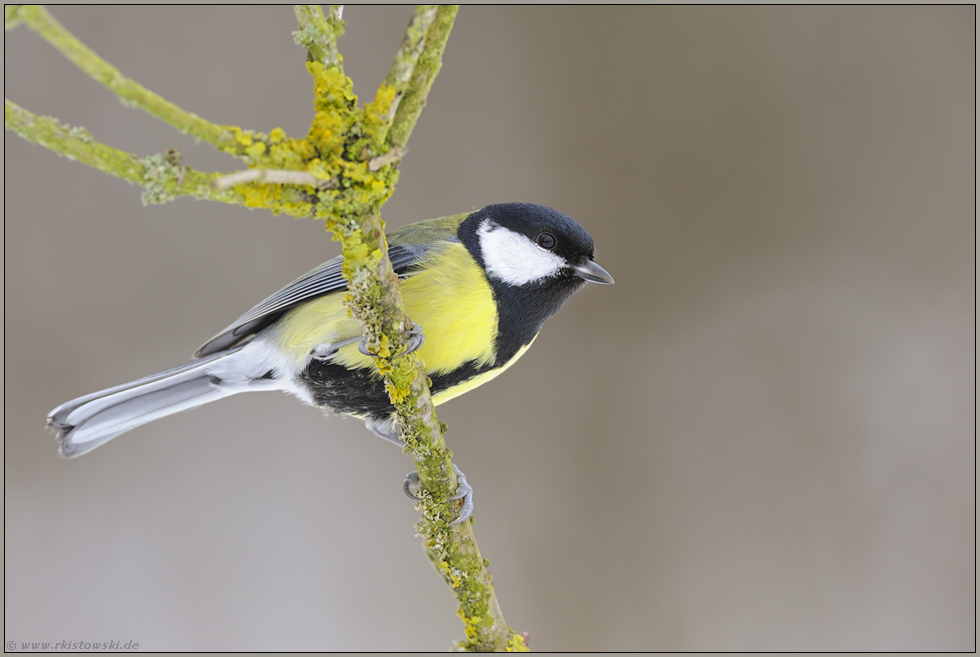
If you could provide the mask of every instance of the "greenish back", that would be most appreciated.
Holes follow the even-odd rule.
[[[421,221],[395,230],[388,234],[388,242],[390,246],[401,245],[429,244],[455,237],[458,227],[470,213],[464,213],[446,217]]]

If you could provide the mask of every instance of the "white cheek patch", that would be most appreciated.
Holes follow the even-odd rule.
[[[522,285],[557,275],[566,264],[562,258],[540,247],[526,237],[488,221],[484,221],[479,227],[477,231],[488,276],[512,285]]]

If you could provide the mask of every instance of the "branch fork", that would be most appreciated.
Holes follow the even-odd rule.
[[[457,482],[436,414],[422,363],[415,354],[402,354],[404,337],[397,327],[407,325],[396,276],[388,259],[384,228],[378,213],[397,181],[397,163],[407,154],[407,144],[440,66],[458,6],[417,5],[391,68],[373,103],[358,109],[335,42],[343,33],[342,6],[334,5],[325,14],[319,5],[296,5],[294,9],[300,29],[293,36],[307,51],[308,67],[316,80],[318,120],[358,126],[368,141],[357,147],[364,157],[352,157],[315,122],[306,139],[289,139],[278,127],[267,135],[213,123],[182,109],[126,77],[71,34],[41,6],[5,6],[5,29],[25,24],[128,106],[146,111],[184,133],[248,163],[251,168],[229,174],[200,172],[181,165],[176,152],[141,158],[98,142],[84,128],[65,126],[54,118],[38,116],[5,98],[5,128],[55,152],[144,187],[144,203],[156,203],[189,196],[323,219],[342,244],[351,311],[361,321],[367,343],[379,343],[383,337],[397,355],[375,359],[397,412],[408,451],[413,455],[422,485],[422,519],[417,527],[432,561],[457,598],[467,638],[456,647],[465,650],[526,650],[524,636],[513,633],[505,622],[469,521],[451,528],[441,512]],[[290,186],[312,187],[314,192],[298,192]]]

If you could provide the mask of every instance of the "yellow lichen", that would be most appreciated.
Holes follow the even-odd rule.
[[[479,633],[477,626],[480,620],[479,616],[467,617],[461,606],[457,611],[457,615],[461,618],[464,623],[464,632],[466,635],[467,641],[471,643],[475,640]]]
[[[255,143],[247,148],[246,147],[246,152],[250,157],[254,159],[259,157],[265,154],[266,150],[266,144],[260,141]]]
[[[515,633],[511,637],[505,650],[507,652],[531,652],[525,641],[524,636]]]
[[[223,126],[232,131],[237,141],[244,146],[250,146],[252,143],[252,135],[236,126]]]
[[[381,126],[386,126],[386,117],[390,109],[397,92],[395,88],[386,84],[382,84],[376,92],[375,99],[364,107],[365,121],[365,126],[371,129]]]
[[[306,66],[313,77],[315,114],[307,135],[300,140],[289,138],[279,126],[267,134],[243,130],[236,126],[224,126],[234,137],[237,145],[226,150],[244,158],[251,168],[303,171],[322,181],[319,185],[282,185],[256,181],[236,186],[235,191],[241,195],[247,207],[266,208],[276,214],[282,213],[326,219],[376,214],[393,191],[398,175],[397,168],[389,164],[374,173],[368,169],[368,161],[382,151],[387,128],[387,115],[395,96],[394,88],[382,84],[372,102],[362,108],[358,107],[350,79],[337,67],[324,66],[320,61],[310,61]],[[364,265],[370,253],[349,253],[357,262],[351,263],[350,270]],[[351,235],[342,240],[349,246],[363,242],[359,236]]]

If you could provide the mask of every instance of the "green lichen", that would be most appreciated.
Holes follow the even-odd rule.
[[[330,66],[340,66],[343,58],[338,52],[336,46],[337,39],[344,33],[345,25],[340,18],[340,10],[338,6],[331,6],[326,16],[319,5],[294,5],[294,10],[301,29],[292,33],[295,43],[306,48],[308,60],[321,62]]]
[[[183,168],[173,163],[173,158],[162,154],[156,154],[143,159],[144,169],[142,184],[144,190],[141,196],[142,205],[162,204],[175,199],[183,181]]]
[[[70,136],[82,142],[87,143],[93,141],[93,136],[83,125],[69,128],[68,132]]]
[[[309,49],[317,43],[317,38],[320,34],[316,27],[311,23],[306,25],[300,30],[291,32],[295,44],[303,47]]]
[[[390,148],[399,148],[406,145],[418,118],[425,105],[430,88],[440,70],[443,52],[458,9],[455,5],[444,5],[438,7],[434,18],[426,31],[425,45],[412,70],[410,81],[404,89],[404,93],[401,97],[387,139]]]

